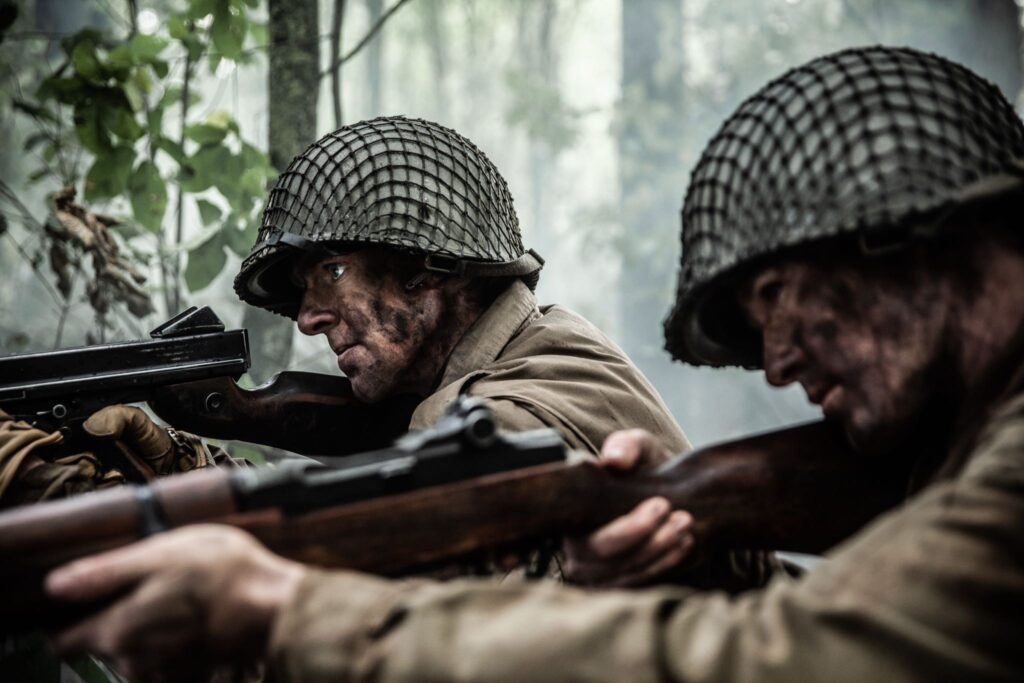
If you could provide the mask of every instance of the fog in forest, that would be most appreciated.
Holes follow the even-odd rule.
[[[286,368],[338,373],[324,339],[302,337],[287,321],[248,313],[231,290],[245,236],[253,236],[261,186],[307,143],[344,123],[386,114],[420,117],[452,127],[476,143],[503,173],[514,196],[525,243],[547,259],[537,292],[540,303],[559,303],[584,315],[618,342],[650,378],[696,445],[811,418],[816,414],[799,388],[770,389],[759,371],[698,369],[671,362],[663,347],[661,323],[673,298],[679,251],[679,214],[690,172],[711,135],[744,98],[792,66],[843,47],[882,44],[930,49],[962,62],[999,84],[1014,102],[1021,89],[1020,9],[1013,0],[363,0],[273,2],[122,0],[22,0],[0,46],[0,217],[0,353],[36,351],[103,340],[140,338],[179,307],[210,304],[230,327],[245,325],[254,330],[255,382]],[[79,187],[78,201],[90,211],[125,219],[114,233],[122,255],[147,279],[137,286],[150,301],[149,307],[120,289],[108,295],[91,284],[93,263],[72,248],[54,256],[54,236],[46,231],[55,191],[68,182]],[[69,56],[59,42],[89,25],[124,42],[126,36],[156,36],[164,42],[134,41],[124,69],[152,69],[145,79],[134,70],[123,86],[128,106],[112,105],[93,120],[85,104],[68,104],[76,94],[37,95],[45,78],[80,73],[96,68],[86,40]],[[274,82],[269,56],[290,33],[291,45],[307,59],[306,81]],[[92,160],[109,150],[87,137],[109,130],[127,159],[124,176],[108,177]],[[220,143],[225,157],[211,154],[205,182],[184,175],[182,160]],[[154,217],[137,200],[141,193],[166,201],[166,209]],[[210,45],[187,52],[189,35],[201,35]],[[116,47],[99,47],[100,62],[115,60]],[[250,173],[249,163],[260,158],[268,170]],[[145,131],[138,138],[122,111]],[[170,16],[194,11],[183,25]],[[94,190],[83,198],[87,177]]]

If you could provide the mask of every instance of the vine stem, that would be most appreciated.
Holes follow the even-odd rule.
[[[352,49],[343,56],[332,60],[332,64],[320,74],[321,79],[341,67],[343,64],[358,54],[371,40],[380,30],[384,25],[399,9],[406,4],[410,0],[398,0],[393,6],[389,8]]]
[[[174,240],[171,246],[175,251],[172,256],[172,280],[169,284],[165,275],[164,279],[166,296],[167,315],[172,316],[180,310],[181,304],[181,256],[176,250],[183,240],[184,232],[184,190],[179,183],[176,200],[176,222]],[[184,151],[186,136],[187,116],[190,105],[190,85],[193,63],[190,56],[186,59],[182,90],[181,123],[179,143]]]

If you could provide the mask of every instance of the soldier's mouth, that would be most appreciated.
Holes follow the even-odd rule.
[[[340,369],[347,375],[355,366],[355,362],[354,351],[358,345],[350,345],[336,349],[337,359],[337,363]]]

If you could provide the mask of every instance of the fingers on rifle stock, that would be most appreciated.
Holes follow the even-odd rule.
[[[82,602],[97,601],[122,592],[152,572],[159,563],[160,554],[152,552],[151,541],[147,540],[100,554],[74,561],[50,572],[45,581],[45,587],[48,594],[55,599]]]

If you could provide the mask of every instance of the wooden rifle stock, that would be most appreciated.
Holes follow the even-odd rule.
[[[711,548],[752,548],[820,552],[848,537],[874,516],[894,505],[902,493],[902,482],[875,462],[854,456],[827,424],[815,423],[701,449],[653,470],[622,474],[602,469],[587,457],[574,453],[566,460],[350,503],[341,502],[294,515],[275,505],[244,511],[238,509],[232,480],[240,471],[204,470],[163,479],[145,487],[126,487],[13,510],[0,515],[0,627],[67,619],[68,608],[46,602],[41,592],[42,579],[49,570],[74,558],[125,545],[146,536],[147,526],[172,528],[194,523],[224,523],[247,530],[278,554],[315,565],[350,568],[390,575],[501,544],[587,531],[627,511],[646,498],[657,495],[694,514],[697,539]]]
[[[349,380],[344,377],[304,372],[281,372],[263,385],[251,390],[244,389],[229,378],[215,378],[156,388],[148,399],[149,406],[164,420],[177,428],[208,438],[253,442],[307,455],[341,455],[359,453],[384,447],[408,430],[413,411],[420,401],[415,396],[400,395],[374,404],[361,403],[354,395]]]

